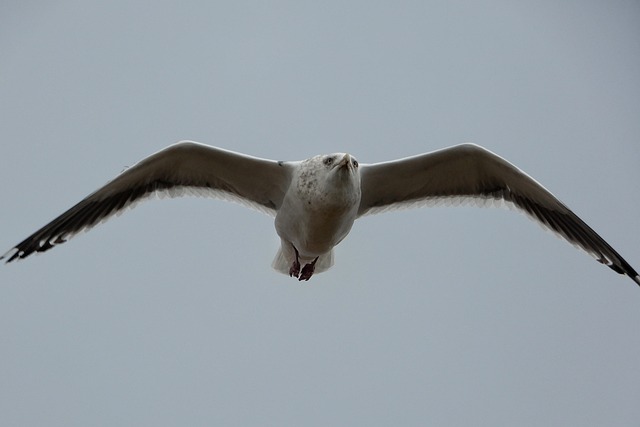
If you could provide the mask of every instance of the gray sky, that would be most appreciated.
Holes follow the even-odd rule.
[[[221,200],[195,199],[150,201],[44,255],[0,268],[0,424],[4,426],[255,425],[637,425],[640,421],[640,290],[630,279],[617,275],[517,213],[503,209],[439,208],[397,212],[362,218],[338,249],[334,268],[302,284],[270,269],[278,242],[270,217]],[[277,160],[298,160],[325,152],[348,151],[365,163],[394,159],[464,142],[479,143],[515,163],[557,195],[639,269],[640,6],[635,1],[436,2],[127,2],[9,1],[0,6],[0,219],[3,252],[139,159],[183,138]]]

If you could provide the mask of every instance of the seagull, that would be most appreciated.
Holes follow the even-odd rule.
[[[330,268],[334,263],[333,248],[348,235],[356,219],[366,215],[402,208],[418,207],[455,199],[495,201],[517,208],[570,243],[586,252],[618,273],[627,275],[640,286],[640,276],[609,244],[565,205],[535,180],[503,158],[480,146],[468,143],[393,161],[361,165],[354,156],[346,153],[319,155],[300,161],[277,161],[254,157],[191,141],[180,141],[140,161],[16,245],[0,258],[9,262],[27,257],[35,252],[44,252],[155,194],[167,194],[172,197],[191,194],[211,196],[240,203],[275,217],[275,229],[282,242],[272,263],[273,269],[303,281]]]

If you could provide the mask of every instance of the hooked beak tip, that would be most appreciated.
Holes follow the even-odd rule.
[[[340,167],[344,167],[345,166],[350,167],[351,165],[351,157],[349,154],[345,154],[341,160],[338,164]]]

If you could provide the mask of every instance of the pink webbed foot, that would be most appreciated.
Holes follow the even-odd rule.
[[[313,274],[315,269],[315,265],[318,259],[318,257],[316,257],[313,262],[310,263],[305,265],[302,270],[298,278],[299,281],[308,281],[311,277]]]
[[[290,268],[289,273],[290,277],[294,277],[298,278],[298,277],[300,273],[300,269],[299,254],[296,248],[292,245],[294,249],[296,258],[295,259]]]
[[[314,273],[315,267],[318,257],[315,258],[313,262],[307,264],[300,270],[299,254],[298,250],[292,245],[295,252],[295,259],[290,268],[289,272],[289,276],[298,278],[299,281],[308,281]]]
[[[297,261],[296,259],[290,268],[289,273],[290,277],[298,277],[300,273],[300,264],[298,260]]]

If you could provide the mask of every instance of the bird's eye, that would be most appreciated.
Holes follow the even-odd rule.
[[[357,168],[359,164],[357,160],[353,159],[352,162],[353,166],[356,168]]]
[[[324,159],[324,163],[326,166],[330,166],[333,162],[333,158],[332,157],[328,157]]]

